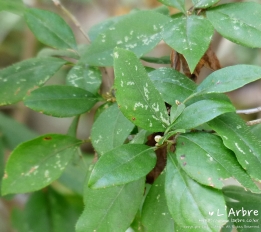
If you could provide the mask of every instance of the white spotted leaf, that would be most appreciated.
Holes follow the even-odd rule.
[[[249,128],[241,118],[235,113],[229,113],[220,116],[209,122],[208,121],[208,125],[220,135],[223,141],[224,145],[233,151],[237,157],[238,161],[250,176],[256,180],[261,180],[261,171],[260,173],[261,166],[261,146],[260,142],[254,135]]]
[[[167,164],[165,186],[165,191],[168,207],[174,221],[182,228],[190,226],[191,230],[190,231],[196,232],[200,228],[200,232],[219,232],[222,225],[226,223],[227,217],[225,202],[221,191],[213,188],[202,185],[190,178],[180,167],[177,162],[175,154],[169,153],[168,155]]]
[[[67,85],[78,87],[86,90],[90,92],[91,93],[96,94],[98,91],[102,82],[102,78],[101,71],[96,67],[91,67],[86,64],[78,63],[80,64],[75,65],[69,72],[66,79]]]
[[[241,64],[243,65],[236,65],[223,68],[212,73],[198,86],[196,91],[198,94],[207,93],[223,93],[231,91],[239,88],[249,83],[259,79],[261,78],[261,67],[252,65],[247,65]]]
[[[209,7],[215,4],[221,0],[192,0],[193,3],[195,8],[198,9],[196,8],[204,9]]]
[[[38,190],[48,185],[60,176],[75,152],[82,142],[79,140],[70,136],[54,134],[46,134],[21,144],[13,151],[8,159],[2,183],[2,194],[19,193],[23,193]]]
[[[152,148],[146,145],[140,144],[126,144],[119,146],[108,152],[104,154],[99,158],[92,171],[89,181],[89,186],[96,189],[99,188],[107,187],[124,184],[137,180],[145,176],[152,170],[156,163],[156,155]]]
[[[185,58],[188,64],[191,74],[194,70],[201,58],[207,50],[211,41],[214,30],[211,24],[203,16],[191,15],[189,16],[179,15],[166,25],[164,26],[163,39],[167,44],[179,53],[181,53]]]
[[[169,124],[169,117],[166,109],[165,104],[161,96],[148,76],[148,75],[143,66],[136,56],[131,52],[120,48],[114,49],[114,62],[115,80],[116,96],[117,102],[123,114],[136,125],[146,130],[154,132],[161,131],[165,131],[165,130]]]
[[[184,171],[192,178],[202,184],[213,187],[218,189],[222,189],[223,185],[223,181],[227,178],[232,177],[236,178],[244,187],[249,189],[253,192],[261,193],[259,189],[254,183],[249,175],[245,171],[238,162],[233,152],[225,147],[222,141],[218,136],[207,133],[198,132],[196,133],[189,133],[180,135],[177,140],[177,144],[175,153],[177,157],[178,162]]]
[[[30,96],[27,96],[24,101],[24,104],[35,111],[43,113],[47,115],[58,117],[69,117],[77,115],[84,113],[88,111],[99,101],[99,97],[83,89],[71,86],[63,86],[54,85],[50,86],[45,86],[31,92]]]
[[[91,132],[91,136],[92,144],[99,155],[101,155],[109,151],[118,146],[123,144],[131,132],[134,128],[134,124],[129,121],[122,113],[118,107],[116,103],[103,111],[95,121],[92,127]]]
[[[39,41],[49,46],[60,49],[77,49],[75,38],[73,33],[71,29],[63,19],[59,15],[49,11],[31,8],[26,11],[25,15],[25,19],[28,26],[34,34]]]
[[[165,5],[169,6],[174,7],[180,10],[181,12],[186,13],[185,5],[185,1],[183,0],[157,0],[160,2],[164,4]]]
[[[260,23],[261,17],[261,5],[257,3],[251,2],[245,2],[241,3],[237,3],[223,4],[219,6],[208,9],[206,13],[207,18],[218,32],[224,37],[229,40],[238,44],[250,47],[261,47],[261,39],[260,41],[261,33],[261,27]]]
[[[49,57],[47,58],[34,58],[23,61],[15,64],[4,69],[0,70],[0,105],[4,105],[11,104],[18,102],[22,100],[26,94],[29,95],[31,91],[37,87],[42,85],[64,65],[66,61],[56,58]]]
[[[81,60],[81,61],[89,64],[95,66],[113,66],[113,51],[115,47],[120,47],[132,51],[139,57],[153,49],[160,41],[162,37],[161,33],[164,26],[170,19],[166,16],[156,12],[152,11],[139,11],[127,15],[118,22],[100,34],[92,43],[88,48]]]

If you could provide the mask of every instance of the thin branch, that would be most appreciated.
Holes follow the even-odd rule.
[[[261,111],[261,107],[257,107],[257,108],[248,109],[244,110],[237,110],[236,113],[241,114],[249,114],[256,113]]]
[[[246,124],[250,126],[254,125],[259,124],[261,123],[261,119],[255,119],[257,120],[248,121]]]
[[[86,34],[81,26],[81,24],[79,22],[69,10],[66,10],[68,9],[64,7],[59,0],[52,0],[55,5],[55,6],[60,7],[63,12],[70,18],[75,25],[82,33],[88,42],[91,43],[90,39],[87,34]]]

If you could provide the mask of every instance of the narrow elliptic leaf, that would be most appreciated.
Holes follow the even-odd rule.
[[[79,219],[76,226],[76,232],[96,231],[97,232],[119,232],[126,231],[135,217],[136,214],[140,206],[143,196],[145,184],[145,180],[143,177],[142,179],[123,185],[108,188],[96,189],[92,189],[88,187],[86,182],[84,197],[85,208],[83,213]]]
[[[115,80],[116,96],[117,102],[123,114],[136,125],[140,127],[149,131],[164,131],[169,124],[169,116],[168,116],[164,101],[162,99],[160,94],[157,90],[152,82],[149,78],[148,75],[143,66],[138,59],[132,52],[118,48],[114,50],[114,60]]]
[[[93,145],[96,151],[100,156],[118,146],[123,144],[131,132],[134,128],[134,124],[133,124],[127,119],[125,117],[121,112],[116,103],[102,112],[98,118],[97,118],[92,127],[91,134],[92,145]]]
[[[87,50],[82,59],[82,61],[91,65],[96,66],[113,66],[113,49],[116,47],[120,47],[129,50],[131,50],[139,57],[153,49],[160,41],[162,38],[161,32],[162,32],[163,25],[169,21],[169,17],[152,11],[140,11],[127,15],[117,23],[99,35],[92,43]]]
[[[176,149],[177,160],[184,171],[192,178],[199,182],[199,183],[220,189],[223,187],[223,180],[227,178],[232,177],[236,178],[243,186],[249,189],[253,192],[261,192],[238,162],[232,151],[228,149],[224,146],[222,140],[218,136],[207,133],[197,132],[199,133],[190,133],[181,135],[178,137]]]
[[[36,111],[40,112],[44,114],[49,115],[56,117],[69,117],[81,114],[87,112],[98,102],[99,98],[91,93],[83,89],[71,86],[59,86],[53,85],[51,86],[45,86],[33,91],[30,95],[25,98],[24,103],[26,106]]]
[[[48,185],[59,177],[69,161],[72,157],[77,148],[82,142],[75,138],[63,135],[53,134],[47,134],[21,144],[11,153],[6,166],[5,173],[2,184],[2,194],[15,193],[21,193],[33,191],[40,189]]]
[[[245,2],[243,3],[237,3],[223,4],[219,6],[212,8],[208,9],[206,14],[208,19],[214,27],[221,35],[229,40],[238,44],[250,47],[261,47],[261,43],[260,39],[261,33],[261,26],[259,22],[261,19],[261,5],[257,3],[251,2]]]
[[[183,0],[157,0],[160,2],[164,4],[165,5],[174,7],[180,10],[181,12],[186,13],[185,5],[185,1]]]
[[[177,100],[181,102],[191,95],[196,89],[196,84],[190,79],[183,74],[171,68],[160,68],[149,73],[149,76],[155,86],[160,93],[164,101],[171,105],[177,104],[174,102]]]
[[[249,232],[247,231],[259,232],[261,225],[261,218],[260,214],[261,208],[261,194],[254,194],[245,190],[245,189],[238,186],[227,186],[222,189],[225,197],[226,203],[228,207],[227,212],[228,210],[228,216],[233,223],[235,228],[236,226],[238,232]]]
[[[260,170],[261,166],[261,143],[254,135],[250,130],[243,120],[235,113],[229,113],[220,116],[217,118],[209,122],[208,125],[218,133],[221,137],[225,146],[232,150],[236,155],[238,161],[250,176],[256,180],[261,180],[261,174]]]
[[[185,104],[181,103],[177,106],[173,105],[171,108],[170,115],[170,119],[171,123],[175,122],[177,118],[181,115],[185,108],[186,107]]]
[[[57,231],[70,232],[74,231],[75,225],[79,216],[81,212],[81,208],[74,205],[66,199],[66,197],[55,192],[51,188],[46,191],[41,191],[33,193],[30,197],[25,207],[24,212],[24,216],[28,226],[28,231],[46,232],[47,231]],[[76,199],[79,201],[79,197]]]
[[[142,208],[142,224],[145,228],[145,231],[156,232],[173,232],[174,230],[174,223],[169,212],[166,200],[165,193],[165,172],[163,172],[156,180],[153,184],[148,193],[145,199],[145,201]]]
[[[249,83],[259,79],[261,78],[261,67],[252,65],[235,65],[233,66],[226,67],[224,68],[216,71],[210,74],[197,88],[197,92],[201,94],[202,93],[223,93],[231,91],[239,88]]]
[[[102,77],[101,72],[97,67],[91,67],[86,64],[82,64],[80,63],[76,65],[70,70],[70,71],[67,76],[67,85],[78,87],[86,90],[90,92],[91,93],[96,94],[98,91],[100,87],[102,81]]]
[[[174,221],[182,228],[188,228],[189,225],[190,231],[195,232],[199,231],[199,227],[201,232],[219,232],[222,225],[225,224],[227,219],[225,206],[225,202],[221,191],[215,189],[210,187],[200,185],[200,184],[190,178],[177,164],[176,158],[174,154],[170,153],[168,156],[165,186],[165,190],[168,207]]]
[[[189,129],[194,128],[204,123],[209,121],[214,118],[222,114],[229,112],[235,111],[235,110],[234,106],[230,103],[226,101],[210,100],[201,100],[185,108],[181,115],[178,117],[174,124],[174,127],[178,129]]]
[[[10,1],[4,0],[0,0],[0,11],[5,11],[13,13],[20,15],[24,15],[23,14],[26,8],[25,7],[25,6],[22,1],[13,1],[15,0]]]
[[[130,142],[132,144],[145,144],[148,140],[148,136],[152,133],[145,130],[143,130],[143,129],[139,131]]]
[[[170,58],[170,56],[154,57],[146,56],[142,56],[140,59],[147,62],[151,63],[160,64],[169,64],[171,63]]]
[[[152,148],[142,144],[126,144],[118,147],[106,153],[99,158],[92,171],[89,182],[89,186],[93,188],[100,188],[124,184],[138,179],[145,176],[155,166],[156,162],[156,156]]]
[[[215,4],[221,0],[192,0],[193,3],[195,8],[199,8],[204,9],[209,7]]]
[[[55,56],[62,57],[66,57],[78,60],[80,57],[78,53],[76,51],[72,50],[60,50],[49,48],[44,48],[38,52],[37,57],[50,57]]]
[[[163,38],[166,43],[175,50],[180,53],[184,56],[188,64],[191,73],[193,72],[196,66],[204,54],[207,50],[209,46],[214,30],[211,24],[202,16],[191,15],[189,16],[179,15],[181,16],[176,17],[169,23],[164,27]]]
[[[4,105],[11,104],[21,101],[26,94],[30,95],[30,92],[37,87],[42,85],[64,65],[66,61],[57,58],[53,58],[49,57],[50,58],[34,58],[23,61],[15,64],[4,69],[0,70],[0,105]]]
[[[256,136],[259,141],[261,141],[261,124],[259,124],[251,126],[251,132]]]
[[[58,15],[52,12],[44,10],[36,9],[31,8],[26,10],[25,17],[28,26],[34,34],[39,41],[49,46],[60,49],[76,49],[76,42],[73,33],[71,29],[63,19]]]

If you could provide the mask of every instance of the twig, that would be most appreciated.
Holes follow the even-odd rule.
[[[255,119],[257,120],[248,121],[246,124],[250,126],[254,125],[259,124],[261,123],[261,119]]]
[[[249,114],[256,113],[261,111],[261,107],[257,107],[257,108],[248,109],[244,110],[237,110],[236,113],[241,114]]]
[[[59,0],[52,0],[55,5],[55,6],[60,7],[63,12],[70,18],[75,25],[82,33],[88,42],[91,43],[90,39],[86,33],[84,31],[79,22],[74,16],[75,15],[71,15],[73,14],[63,6]]]

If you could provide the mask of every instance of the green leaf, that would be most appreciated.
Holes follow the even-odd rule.
[[[57,58],[52,58],[34,58],[23,61],[15,64],[4,69],[0,70],[0,105],[12,104],[22,100],[27,93],[29,95],[31,91],[37,87],[42,85],[63,66],[67,62]]]
[[[76,49],[76,42],[73,33],[71,29],[63,19],[58,15],[49,11],[31,8],[26,10],[25,17],[28,26],[34,34],[39,41],[49,46],[60,49]]]
[[[169,116],[168,116],[164,101],[162,99],[160,94],[157,90],[152,82],[149,78],[148,75],[143,66],[138,59],[132,52],[117,48],[114,52],[115,61],[114,62],[115,80],[116,96],[117,102],[123,114],[136,125],[146,130],[155,132],[160,131],[164,131],[169,124]]]
[[[156,156],[152,148],[145,145],[139,144],[126,144],[118,147],[106,153],[99,158],[92,171],[89,182],[89,186],[92,188],[100,188],[112,186],[117,185],[125,184],[143,177],[152,170],[156,163]]]
[[[175,122],[177,118],[181,115],[185,108],[185,104],[181,103],[176,107],[175,105],[171,107],[170,116],[171,123]]]
[[[197,93],[201,94],[204,93],[223,93],[231,91],[239,88],[251,82],[252,82],[261,78],[261,67],[252,65],[235,65],[233,66],[226,67],[224,68],[216,71],[210,74],[197,88]]]
[[[16,120],[1,113],[0,114],[0,132],[2,135],[4,144],[11,150],[12,150],[21,143],[34,138],[38,135],[36,133],[32,131],[23,124],[20,123],[16,121]]]
[[[124,16],[124,18],[114,25],[99,35],[93,42],[87,50],[82,59],[82,62],[87,63],[94,66],[113,66],[113,49],[116,47],[120,47],[126,49],[131,50],[139,57],[153,49],[160,41],[162,38],[161,33],[163,26],[170,20],[167,16],[151,11],[140,11]]]
[[[201,100],[185,108],[182,113],[177,119],[174,124],[174,128],[187,129],[195,128],[196,127],[204,123],[209,121],[214,118],[222,114],[229,112],[235,111],[235,110],[234,106],[230,103],[226,101],[216,100]]]
[[[140,206],[143,196],[145,184],[145,180],[143,177],[142,179],[123,185],[100,189],[92,189],[88,187],[86,182],[84,197],[85,208],[83,213],[77,223],[76,228],[76,232],[96,231],[97,232],[119,232],[126,231],[135,217],[136,214]]]
[[[261,141],[261,124],[259,124],[251,126],[251,132],[256,136],[259,141]]]
[[[206,14],[208,19],[214,27],[221,35],[229,40],[238,44],[250,47],[261,47],[261,43],[260,39],[261,33],[261,26],[259,22],[261,19],[261,5],[257,3],[251,2],[245,2],[243,3],[237,3],[223,4],[219,6],[212,8],[208,9]]]
[[[56,117],[69,117],[77,115],[84,113],[88,111],[98,102],[99,98],[91,93],[83,89],[71,86],[59,86],[54,85],[50,86],[45,86],[33,91],[30,95],[25,98],[24,103],[26,106],[36,111],[49,115]]]
[[[164,101],[171,105],[176,105],[175,101],[177,100],[181,102],[183,101],[193,93],[196,89],[196,84],[191,80],[187,77],[179,72],[171,68],[160,68],[149,73],[149,76],[155,86],[161,95]]]
[[[0,135],[0,187],[2,184],[2,179],[4,175],[5,159],[4,148],[2,139],[2,135]],[[1,192],[1,188],[0,191],[0,196],[2,195]]]
[[[24,210],[17,208],[13,208],[11,214],[11,221],[12,229],[13,229],[18,232],[27,232],[29,231],[28,224],[25,218],[24,211]]]
[[[67,57],[78,60],[80,57],[78,53],[75,52],[77,51],[71,50],[59,50],[48,48],[43,48],[37,55],[37,57],[41,57],[39,58],[46,57],[54,56],[63,57]]]
[[[260,170],[261,166],[261,144],[249,129],[246,125],[244,121],[235,113],[227,113],[229,114],[222,115],[208,123],[210,127],[216,131],[221,137],[226,147],[232,150],[236,155],[238,161],[241,165],[251,177],[257,180],[261,180],[261,174]]]
[[[140,59],[150,63],[161,64],[169,64],[171,63],[170,58],[169,56],[158,57],[142,56]]]
[[[261,205],[261,194],[254,194],[245,190],[245,189],[238,186],[226,186],[223,190],[225,197],[226,203],[228,207],[228,216],[230,221],[234,223],[234,227],[237,227],[237,232],[247,232],[251,230],[251,232],[259,232],[261,225],[261,218],[260,213],[261,209],[260,205]]]
[[[218,136],[207,133],[198,132],[200,133],[191,133],[180,135],[177,140],[176,153],[177,159],[179,163],[182,168],[189,176],[197,181],[202,184],[214,187],[220,189],[223,187],[223,182],[226,178],[233,177],[237,179],[243,186],[249,189],[253,192],[261,192],[251,179],[246,173],[244,169],[240,165],[232,152],[224,146],[222,140]]]
[[[131,132],[134,128],[134,124],[133,124],[127,119],[123,116],[116,103],[102,112],[93,125],[91,131],[91,136],[92,144],[97,152],[98,152],[100,156],[118,146],[123,144]]]
[[[199,184],[190,178],[178,165],[174,154],[170,153],[168,156],[165,186],[165,190],[168,207],[174,221],[184,230],[189,227],[191,229],[188,231],[196,232],[200,230],[202,232],[219,232],[222,225],[226,223],[227,218],[226,215],[225,204],[222,193],[218,190],[209,187],[203,186]]]
[[[207,50],[211,41],[212,36],[214,32],[212,25],[202,16],[191,15],[189,16],[180,15],[174,19],[164,27],[163,39],[167,44],[179,53],[183,54],[188,64],[191,74],[194,70],[201,58]]]
[[[42,191],[33,193],[30,197],[24,209],[25,219],[28,225],[28,231],[34,231],[41,232],[52,231],[56,232],[61,231],[66,232],[70,232],[74,231],[75,226],[77,219],[80,215],[81,209],[71,203],[63,196],[57,193],[50,189],[46,191]]]
[[[66,79],[67,85],[78,87],[86,90],[90,92],[91,93],[96,94],[98,91],[102,82],[102,77],[101,72],[98,68],[94,67],[91,67],[86,64],[78,63],[72,68],[68,74]]]
[[[148,136],[152,133],[145,130],[141,129],[134,137],[130,142],[130,144],[145,144],[147,142],[148,138]]]
[[[67,135],[74,137],[77,137],[77,131],[80,118],[80,115],[79,115],[75,117],[74,117],[73,121],[71,123],[69,128],[67,132]]]
[[[174,230],[174,223],[169,212],[166,200],[165,193],[165,172],[163,172],[156,180],[153,184],[149,191],[149,192],[146,197],[142,209],[142,223],[144,226],[146,230],[144,231],[155,232],[173,232]]]
[[[194,4],[194,8],[195,8],[198,9],[196,8],[204,9],[208,8],[213,5],[220,1],[221,0],[192,0],[193,4]]]
[[[0,0],[0,11],[6,11],[14,13],[19,15],[23,15],[23,14],[25,10],[26,9],[24,3],[23,5],[22,1],[13,1],[15,0],[10,1],[4,0]]]
[[[185,1],[183,0],[157,0],[160,2],[164,4],[165,5],[174,7],[180,10],[181,12],[186,13],[185,5]]]
[[[5,195],[11,193],[21,193],[33,191],[40,189],[48,185],[59,177],[72,157],[77,148],[82,142],[75,138],[63,135],[51,134],[47,134],[19,145],[11,154],[6,165],[5,174],[2,183],[2,193]]]

